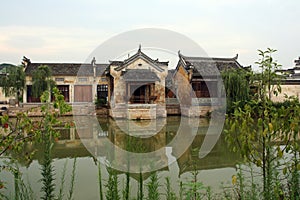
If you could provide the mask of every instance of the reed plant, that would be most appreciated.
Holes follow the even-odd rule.
[[[158,190],[159,186],[160,186],[158,178],[157,172],[152,172],[150,176],[150,181],[147,185],[148,193],[148,199],[151,200],[159,200],[160,198],[160,194]]]
[[[166,177],[165,180],[166,181],[165,184],[166,189],[165,190],[166,200],[177,200],[176,195],[173,190],[172,190],[170,181],[170,177]]]

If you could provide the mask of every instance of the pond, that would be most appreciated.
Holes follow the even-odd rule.
[[[198,181],[202,182],[207,186],[211,186],[213,191],[222,192],[222,184],[230,184],[232,175],[236,173],[236,164],[241,161],[238,155],[229,150],[223,135],[219,136],[211,135],[207,136],[207,132],[209,123],[206,119],[201,119],[195,122],[193,119],[183,118],[176,116],[172,116],[167,118],[148,121],[139,121],[117,120],[100,117],[96,118],[97,124],[93,118],[84,117],[86,118],[66,117],[62,119],[65,121],[75,121],[77,129],[74,126],[68,129],[60,129],[61,136],[52,149],[52,155],[55,173],[55,182],[57,191],[61,183],[60,179],[63,173],[64,164],[67,166],[65,188],[69,188],[71,173],[74,159],[76,156],[76,170],[74,194],[74,199],[99,199],[98,171],[97,160],[101,161],[102,180],[105,184],[108,179],[108,175],[107,168],[104,163],[117,169],[120,192],[124,187],[126,180],[126,175],[123,169],[129,169],[130,173],[130,197],[136,197],[139,180],[139,170],[143,172],[142,175],[145,187],[149,180],[150,173],[154,168],[158,175],[160,186],[165,186],[165,177],[169,177],[171,181],[171,187],[178,194],[180,185],[180,181],[187,182],[192,180],[192,172],[198,171],[197,177]],[[12,154],[11,156],[16,159],[19,167],[22,172],[24,181],[31,187],[38,200],[41,188],[41,176],[40,171],[43,158],[43,147],[30,144],[27,144],[22,154]],[[5,194],[14,193],[13,180],[13,175],[2,171],[0,178],[6,182]],[[216,140],[213,144],[209,152],[200,152],[204,143],[207,139],[206,136]],[[35,152],[33,159],[29,162],[25,158],[24,154],[27,154],[31,152]],[[144,156],[138,160],[130,156],[141,154]],[[165,193],[165,187],[160,187],[161,193]],[[192,138],[189,145],[187,138]],[[178,134],[182,134],[182,137],[176,138]]]

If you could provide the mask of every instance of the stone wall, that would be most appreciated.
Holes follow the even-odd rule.
[[[277,96],[276,97],[273,93],[271,99],[273,100],[271,101],[279,102],[283,102],[285,99],[285,95],[290,96],[294,96],[299,98],[300,96],[300,85],[281,85],[281,88],[282,92]]]
[[[175,87],[177,86],[177,93],[176,95],[180,104],[183,105],[190,105],[191,103],[191,90],[190,79],[189,75],[185,69],[181,66],[179,66],[178,70],[175,75],[174,77]]]
[[[204,117],[206,116],[209,111],[210,113],[213,109],[213,107],[209,106],[181,106],[181,113],[183,116],[190,117]]]
[[[128,111],[127,118],[128,119],[134,119],[138,120],[147,119],[156,119],[157,111],[156,105],[154,104],[128,104],[127,113]]]
[[[181,111],[180,106],[179,104],[174,104],[170,105],[170,104],[166,106],[167,111],[167,115],[181,115]]]
[[[165,79],[168,73],[168,69],[167,66],[160,66],[165,70],[161,72],[154,68],[151,63],[149,63],[142,58],[138,58],[138,59],[129,64],[122,70],[118,71],[114,69],[119,66],[111,66],[110,70],[110,74],[113,78],[113,87],[114,85],[113,91],[112,97],[109,97],[109,103],[111,108],[110,115],[114,118],[123,118],[127,117],[131,119],[153,119],[157,117],[166,117],[167,114],[165,106]],[[134,108],[133,103],[132,106],[128,104],[126,83],[123,79],[122,73],[129,69],[148,69],[155,73],[160,80],[155,82],[154,90],[152,95],[157,97],[151,104],[144,104],[149,105],[155,104],[155,109],[151,107],[151,109],[138,108]],[[143,85],[143,83],[140,84]]]

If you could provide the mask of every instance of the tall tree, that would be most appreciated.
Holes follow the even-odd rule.
[[[34,97],[40,97],[44,91],[50,90],[55,86],[55,82],[51,79],[52,73],[51,69],[46,65],[41,65],[33,72],[32,79],[32,93]]]
[[[2,89],[6,97],[12,96],[16,96],[16,98],[18,102],[20,101],[22,96],[22,92],[25,86],[25,74],[22,66],[7,66],[4,71],[0,79]]]
[[[280,199],[282,188],[278,186],[277,174],[280,168],[279,166],[285,150],[289,149],[293,149],[294,143],[291,138],[297,139],[296,135],[298,134],[300,121],[299,113],[300,113],[299,99],[295,98],[287,98],[285,104],[279,105],[271,101],[272,95],[276,95],[281,92],[280,84],[280,78],[275,72],[279,65],[271,56],[276,50],[268,49],[265,51],[258,51],[261,58],[257,63],[262,71],[254,77],[255,86],[257,89],[257,94],[250,101],[246,102],[244,106],[235,108],[233,113],[229,115],[226,121],[226,139],[229,143],[234,151],[240,152],[241,154],[248,162],[256,164],[262,171],[263,189],[263,195],[264,199]],[[284,145],[281,145],[277,142],[284,142]]]

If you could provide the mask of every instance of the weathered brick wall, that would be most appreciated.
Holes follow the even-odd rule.
[[[174,75],[175,83],[177,86],[177,97],[181,105],[190,105],[191,103],[191,92],[190,77],[182,66],[179,66],[178,70],[175,75],[175,77]]]

